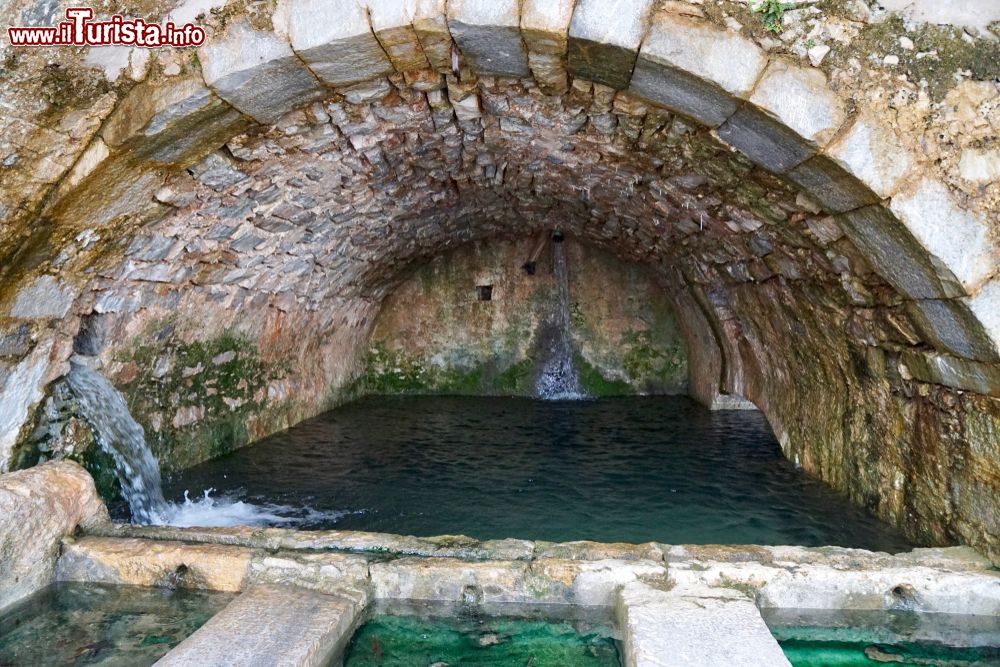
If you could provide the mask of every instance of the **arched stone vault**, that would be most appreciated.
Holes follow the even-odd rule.
[[[473,239],[529,234],[552,226],[658,271],[684,322],[696,395],[709,402],[719,391],[745,395],[764,409],[788,457],[924,541],[960,540],[998,553],[1000,344],[1000,276],[996,241],[985,219],[965,210],[880,117],[854,111],[818,71],[766,53],[741,35],[652,0],[552,2],[368,1],[288,0],[267,16],[234,9],[181,78],[155,77],[133,88],[103,123],[98,135],[48,196],[41,218],[3,265],[9,314],[25,319],[86,314],[85,328],[102,329],[100,353],[120,384],[148,371],[134,347],[234,328],[250,333],[264,360],[282,366],[245,400],[261,410],[249,416],[252,438],[319,411],[349,381],[377,306],[408,266]],[[17,367],[35,385],[70,355],[64,332]],[[200,418],[195,405],[159,416],[179,430]],[[0,465],[7,465],[13,442],[0,442]],[[195,461],[198,451],[175,452],[179,464]]]

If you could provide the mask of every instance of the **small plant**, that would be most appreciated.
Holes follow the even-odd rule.
[[[811,49],[816,46],[816,42],[814,38],[810,38],[805,41],[804,45],[806,49]]]
[[[762,0],[761,4],[754,10],[762,15],[762,22],[767,30],[774,33],[780,33],[782,30],[782,21],[785,11],[794,7],[794,4],[781,2],[781,0]]]

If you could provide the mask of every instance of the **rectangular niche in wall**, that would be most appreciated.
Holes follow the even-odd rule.
[[[480,285],[476,287],[477,292],[477,296],[479,301],[491,301],[493,294],[493,285]]]

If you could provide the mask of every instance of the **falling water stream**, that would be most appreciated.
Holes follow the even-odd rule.
[[[167,514],[168,506],[163,496],[160,470],[156,460],[146,443],[143,429],[132,417],[122,396],[104,376],[82,364],[73,362],[66,380],[79,403],[81,411],[95,432],[99,446],[113,458],[124,498],[130,507],[135,522],[142,523],[153,523]]]
[[[124,398],[104,376],[82,363],[73,362],[66,381],[79,402],[81,412],[95,433],[99,447],[113,458],[123,497],[129,507],[133,522],[143,524],[167,524],[181,526],[269,525],[294,523],[295,519],[286,516],[293,508],[277,505],[256,505],[233,499],[211,497],[211,489],[204,491],[201,497],[193,500],[185,496],[183,502],[176,503],[165,501],[159,465],[145,439],[144,430],[130,414]]]
[[[553,268],[557,286],[557,305],[553,320],[555,330],[550,343],[549,356],[536,382],[535,389],[536,397],[548,400],[573,400],[583,398],[579,383],[578,374],[573,362],[573,349],[570,337],[571,314],[570,309],[568,269],[564,243],[559,239],[554,238],[552,245]]]

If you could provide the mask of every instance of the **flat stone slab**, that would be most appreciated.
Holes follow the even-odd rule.
[[[736,591],[719,589],[690,591],[697,594],[690,597],[678,591],[664,592],[640,583],[633,583],[622,587],[616,611],[624,639],[624,667],[670,667],[690,665],[700,667],[737,667],[746,666],[791,667],[780,647],[769,631],[754,603]]]
[[[327,665],[347,643],[360,617],[362,608],[350,599],[293,587],[277,586],[257,586],[243,594],[155,664],[161,667],[318,667]]]

